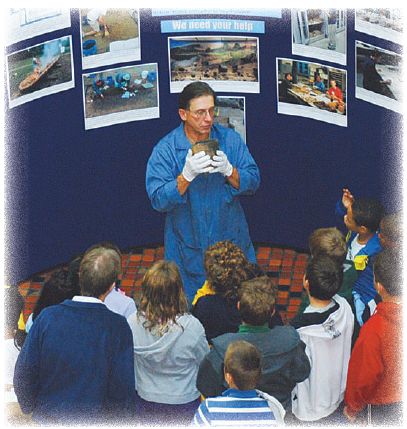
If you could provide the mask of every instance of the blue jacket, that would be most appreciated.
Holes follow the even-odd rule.
[[[325,86],[323,82],[321,81],[317,81],[315,84],[320,91],[325,91]]]
[[[111,418],[116,423],[131,416],[135,387],[132,334],[129,325],[124,317],[111,311],[102,303],[89,303],[66,300],[62,304],[45,308],[36,319],[21,350],[15,366],[14,387],[21,408],[24,413],[33,413],[33,419],[37,424],[54,426],[80,423],[86,426],[94,424],[107,424]]]
[[[240,190],[234,189],[220,173],[201,174],[192,181],[186,193],[182,197],[177,188],[177,176],[182,172],[190,143],[185,134],[182,124],[161,140],[155,147],[147,164],[146,181],[146,188],[154,210],[167,213],[164,236],[165,258],[176,262],[180,268],[184,283],[184,289],[191,303],[196,292],[205,282],[203,259],[206,248],[218,241],[230,240],[241,248],[251,261],[256,260],[245,216],[238,196],[254,194],[260,185],[260,176],[258,168],[247,147],[236,132],[223,126],[213,125],[211,132],[211,138],[219,139],[219,147],[227,156],[231,164],[238,169],[240,180]]]
[[[353,260],[358,274],[358,278],[353,287],[353,293],[359,294],[365,305],[376,296],[377,292],[374,285],[373,278],[373,258],[381,249],[378,236],[378,232],[377,232],[358,253]],[[346,210],[341,200],[340,199],[336,205],[335,215],[338,221],[341,221],[344,226],[344,217],[346,214]],[[346,239],[348,248],[358,233],[348,231]]]
[[[101,89],[103,88],[105,83],[103,79],[98,79],[100,80],[94,80],[92,85],[95,92],[96,93],[100,95],[102,94],[102,93]]]
[[[329,25],[336,24],[337,20],[336,13],[336,9],[329,9],[329,18],[328,23]]]

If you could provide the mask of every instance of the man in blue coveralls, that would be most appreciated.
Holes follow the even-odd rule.
[[[241,248],[251,261],[256,261],[255,254],[244,213],[239,201],[239,196],[254,194],[259,187],[260,177],[258,167],[238,133],[228,128],[214,124],[216,94],[209,85],[203,82],[193,82],[185,87],[179,97],[179,114],[182,122],[179,126],[158,142],[154,148],[147,165],[146,178],[146,188],[154,210],[167,213],[164,237],[165,259],[175,261],[180,269],[183,277],[185,293],[191,303],[196,292],[205,282],[203,259],[206,248],[218,241],[230,240]],[[209,138],[219,140],[219,149],[212,159],[203,151],[192,155],[191,144]]]

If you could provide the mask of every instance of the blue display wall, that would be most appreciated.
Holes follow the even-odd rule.
[[[71,9],[71,27],[6,46],[6,55],[50,39],[71,35],[74,70],[74,88],[9,108],[5,88],[5,154],[6,158],[5,201],[7,283],[18,282],[37,272],[68,260],[73,255],[100,241],[109,240],[124,248],[163,242],[165,215],[153,211],[145,189],[146,164],[154,145],[180,122],[177,107],[178,94],[170,92],[167,33],[162,33],[160,16],[154,16],[151,9],[140,9],[141,59],[129,64],[158,63],[160,118],[134,121],[93,129],[85,130],[79,9]],[[306,248],[309,234],[316,228],[334,225],[334,207],[344,188],[349,188],[356,198],[369,197],[380,198],[389,212],[401,209],[402,141],[402,115],[391,110],[355,97],[355,41],[362,39],[368,43],[396,52],[402,51],[400,45],[355,30],[353,9],[347,12],[346,64],[339,67],[347,71],[347,127],[305,117],[280,114],[277,110],[276,57],[302,61],[303,57],[292,53],[291,11],[283,8],[280,18],[273,17],[249,18],[264,22],[264,33],[255,35],[259,40],[260,93],[233,94],[245,96],[247,144],[260,169],[261,185],[256,195],[241,198],[254,242],[264,242]],[[233,18],[233,13],[218,18]],[[318,60],[322,64],[333,64]]]

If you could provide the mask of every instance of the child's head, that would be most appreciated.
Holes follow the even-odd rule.
[[[241,391],[245,391],[255,389],[259,381],[262,370],[262,358],[260,353],[255,346],[245,341],[237,341],[229,344],[227,348],[224,360],[224,369],[225,377],[229,384],[229,385],[233,383],[236,388]],[[232,380],[228,377],[231,376]]]
[[[238,290],[240,283],[248,278],[246,268],[249,263],[249,261],[240,247],[230,241],[220,241],[207,248],[204,255],[204,266],[207,280],[214,291],[220,294],[226,299],[230,301],[238,298]]]
[[[33,311],[33,320],[35,320],[44,308],[62,303],[64,301],[67,299],[72,299],[75,294],[71,291],[67,290],[67,281],[68,271],[62,268],[51,273],[50,277],[46,280],[41,289],[40,294],[35,304]],[[76,295],[80,295],[80,288],[78,288]]]
[[[309,240],[309,246],[312,257],[317,255],[321,253],[325,254],[334,260],[339,264],[343,264],[346,260],[347,248],[345,236],[336,228],[321,228],[316,230],[310,235]]]
[[[403,216],[401,212],[397,212],[384,217],[380,223],[379,241],[382,249],[390,247],[393,248],[401,248],[403,237]]]
[[[345,223],[348,229],[354,232],[360,233],[362,232],[375,233],[379,228],[380,222],[384,215],[384,207],[378,200],[372,199],[358,199],[348,206],[347,213],[345,217]]]
[[[323,301],[329,301],[339,290],[343,281],[343,266],[339,264],[328,256],[321,253],[310,259],[307,264],[304,277],[304,286],[311,297]]]
[[[4,292],[4,330],[6,335],[12,335],[18,328],[18,323],[20,315],[23,310],[24,306],[24,300],[19,292],[18,287],[14,286],[10,287],[5,287]]]
[[[268,322],[270,316],[274,313],[278,295],[278,289],[275,283],[267,276],[259,277],[243,282],[239,290],[240,294],[239,309],[243,322],[252,326],[261,326]]]
[[[158,328],[158,333],[161,334],[166,330],[169,322],[175,322],[177,316],[186,313],[188,309],[188,302],[184,292],[183,283],[179,269],[176,263],[172,261],[161,260],[157,262],[148,270],[143,279],[140,300],[140,312],[147,320],[145,328],[151,330],[156,327]]]
[[[19,351],[23,345],[26,338],[27,334],[25,330],[19,329],[18,324],[21,314],[24,308],[25,303],[23,298],[21,295],[17,286],[12,286],[10,287],[6,286],[4,292],[4,337],[9,339],[14,338],[14,345]]]
[[[247,276],[247,280],[249,280],[255,278],[264,276],[265,274],[260,265],[254,262],[249,262],[246,268]]]
[[[386,293],[392,297],[401,297],[403,294],[402,255],[400,249],[385,248],[375,255],[373,264],[374,280],[376,288],[381,295],[378,285],[379,284],[383,287]]]

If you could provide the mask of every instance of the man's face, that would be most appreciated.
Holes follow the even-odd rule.
[[[212,95],[205,95],[198,98],[192,99],[188,110],[179,109],[179,113],[181,118],[184,122],[185,131],[191,135],[198,136],[200,139],[208,137],[213,123],[214,115],[214,100]]]
[[[350,231],[355,232],[359,232],[359,228],[356,224],[353,218],[352,207],[351,203],[348,207],[347,211],[347,215],[345,215],[344,220],[346,226]]]
[[[336,86],[336,81],[332,80],[331,82],[331,86],[335,88]]]

